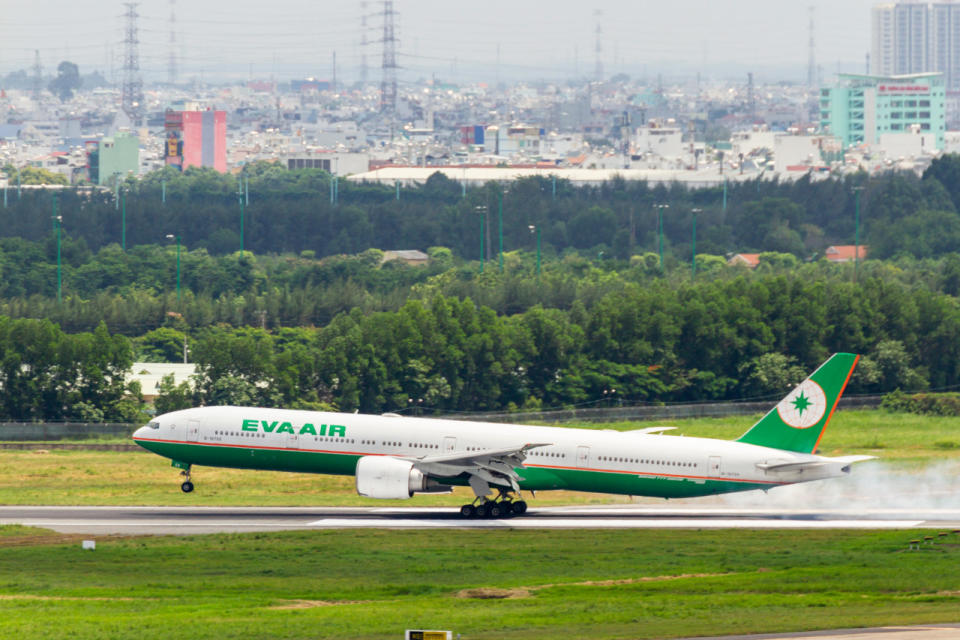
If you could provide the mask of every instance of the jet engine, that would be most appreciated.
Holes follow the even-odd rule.
[[[382,499],[408,499],[415,493],[441,493],[450,491],[451,487],[437,483],[415,468],[413,462],[385,456],[364,456],[358,460],[356,470],[356,485],[358,494],[366,497]]]

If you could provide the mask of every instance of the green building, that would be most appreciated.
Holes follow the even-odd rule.
[[[139,139],[133,134],[126,132],[119,132],[112,137],[105,137],[100,140],[87,142],[87,164],[89,179],[91,183],[99,185],[112,185],[118,177],[122,179],[129,174],[137,175],[139,168]]]
[[[862,143],[877,144],[882,134],[908,133],[917,128],[922,136],[927,131],[935,137],[935,148],[943,150],[946,126],[945,111],[945,88],[943,74],[938,72],[883,76],[855,74],[839,74],[837,86],[820,89],[820,118],[822,130],[839,138],[845,147]]]

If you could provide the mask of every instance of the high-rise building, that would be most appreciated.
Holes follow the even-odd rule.
[[[886,76],[932,72],[943,72],[948,91],[960,90],[960,5],[949,2],[920,2],[903,1],[876,5],[872,8],[872,35],[871,74]]]
[[[165,117],[165,148],[164,153],[166,164],[175,166],[182,170],[192,166],[201,167],[210,167],[222,173],[227,172],[226,153],[226,111],[176,111],[168,110]]]
[[[87,167],[88,180],[95,185],[112,185],[122,180],[129,175],[137,175],[139,168],[139,139],[131,133],[125,132],[118,132],[115,136],[86,141]]]
[[[839,138],[845,147],[859,143],[876,144],[883,134],[916,132],[921,135],[933,135],[935,149],[943,149],[946,126],[944,78],[942,73],[919,73],[884,76],[853,74],[839,74],[837,86],[821,89],[820,101],[821,129]]]

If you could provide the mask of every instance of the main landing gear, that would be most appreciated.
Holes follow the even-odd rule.
[[[495,519],[524,514],[527,510],[527,503],[521,499],[513,499],[511,491],[501,490],[499,494],[494,500],[490,500],[485,497],[479,497],[472,503],[461,506],[460,515],[465,518],[474,518]]]
[[[182,470],[180,475],[185,478],[183,482],[182,481],[181,488],[182,492],[187,493],[191,493],[194,489],[194,485],[191,480],[190,470],[189,465],[186,469]]]

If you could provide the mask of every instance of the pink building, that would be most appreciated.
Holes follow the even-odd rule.
[[[166,143],[165,148],[166,164],[176,166],[182,170],[192,166],[213,168],[222,174],[227,172],[226,153],[226,111],[166,111],[165,126]]]

